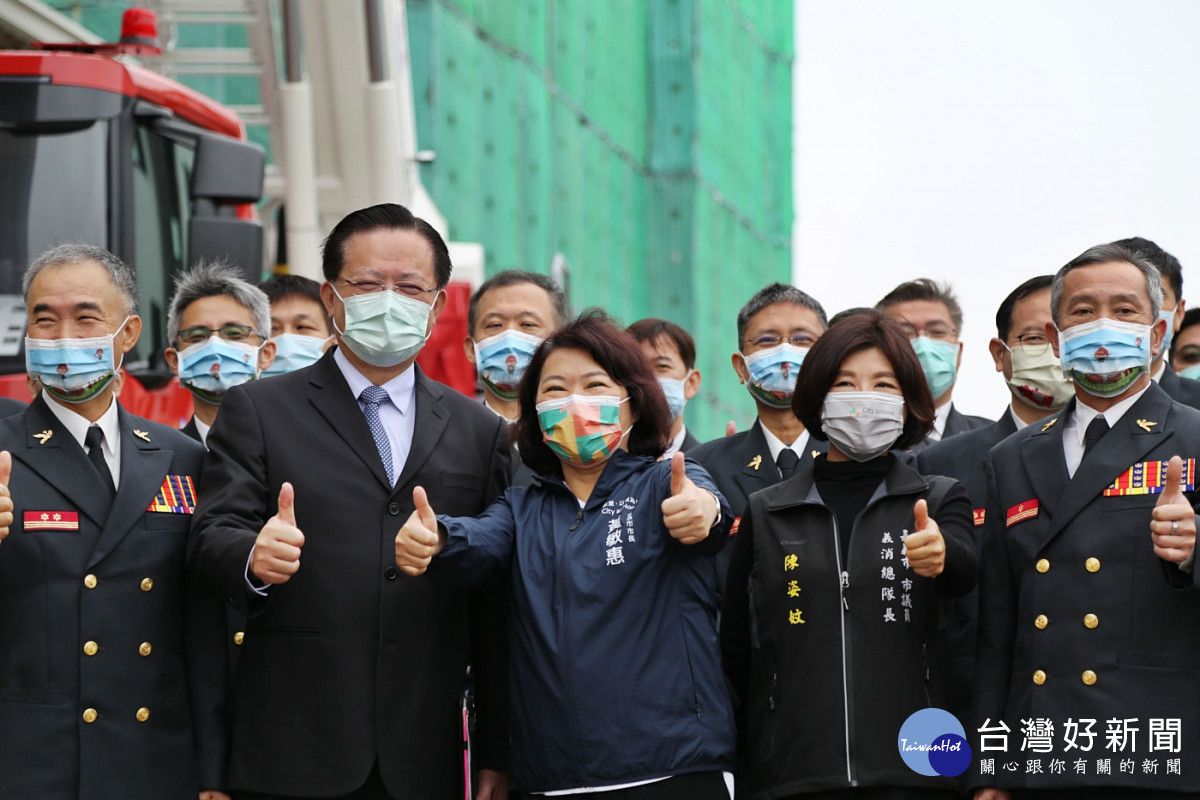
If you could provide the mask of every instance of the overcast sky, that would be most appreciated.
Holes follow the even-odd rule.
[[[1189,0],[1009,0],[984,3],[955,0],[796,0],[794,282],[823,302],[830,314],[853,305],[872,305],[898,282],[921,276],[951,281],[964,307],[964,357],[954,401],[963,411],[995,418],[1009,397],[986,351],[999,301],[1025,278],[1052,272],[1092,244],[1140,234],[1180,257],[1185,269],[1184,296],[1200,306],[1200,103],[1200,3]]]

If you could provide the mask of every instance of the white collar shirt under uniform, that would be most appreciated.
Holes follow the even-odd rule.
[[[785,448],[793,450],[802,461],[810,436],[808,430],[803,430],[799,436],[789,445],[785,444],[764,425],[760,419],[759,424],[768,446],[773,464],[778,464],[778,457]]]
[[[1141,397],[1149,387],[1149,382],[1146,387],[1101,413],[1077,400],[1074,412],[1064,424],[1063,437],[1064,455],[1069,475],[1073,478],[1084,456],[1084,445],[1087,428],[1093,420],[1102,413],[1111,430],[1122,417]]]
[[[103,434],[102,450],[115,487],[120,486],[120,461],[121,451],[120,430],[117,403],[114,396],[110,394],[110,405],[101,417],[94,423],[53,398],[49,393],[43,391],[43,396],[49,409],[86,454],[85,437],[92,424],[99,426]]]

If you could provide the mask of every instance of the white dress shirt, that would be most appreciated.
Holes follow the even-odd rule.
[[[679,433],[673,438],[664,452],[661,458],[665,460],[672,458],[675,453],[679,451],[687,434],[686,424],[681,428]]]
[[[802,461],[810,436],[806,429],[790,444],[785,444],[764,425],[759,424],[767,442],[773,464],[777,466],[779,454],[786,448],[793,450]]]
[[[121,444],[117,404],[114,397],[110,394],[110,404],[108,408],[94,424],[99,426],[103,434],[102,452],[112,477],[114,487],[119,487]],[[85,439],[88,430],[93,423],[67,405],[59,402],[47,392],[42,392],[46,405],[86,454]]]
[[[207,447],[207,437],[211,430],[211,426],[205,423],[195,415],[193,418],[201,443]]]
[[[1064,424],[1063,437],[1064,455],[1069,475],[1073,478],[1084,456],[1084,443],[1087,429],[1093,419],[1102,413],[1093,408],[1077,401],[1074,412]],[[1110,428],[1114,427],[1121,418],[1149,388],[1148,384],[1145,388],[1107,409],[1103,414]]]
[[[942,405],[935,408],[935,416],[933,421],[933,425],[927,438],[931,442],[937,442],[942,440],[947,423],[949,414],[952,408],[952,402],[948,401]]]
[[[411,367],[380,386],[387,392],[391,403],[381,403],[378,408],[381,422],[388,436],[392,452],[393,475],[398,479],[403,469],[410,451],[415,427],[415,369]],[[373,384],[352,365],[339,347],[335,352],[334,360],[347,382],[353,395],[357,399],[366,388]],[[363,409],[364,403],[359,400],[359,408]]]

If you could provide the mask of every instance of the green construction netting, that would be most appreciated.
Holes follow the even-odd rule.
[[[489,274],[512,267],[547,273],[557,252],[571,265],[567,291],[575,309],[600,305],[625,324],[649,315],[674,320],[694,333],[704,382],[701,395],[689,405],[688,422],[701,439],[719,435],[729,418],[745,427],[753,418],[753,404],[733,375],[728,356],[737,348],[735,318],[739,307],[766,282],[790,280],[792,208],[791,147],[793,4],[786,0],[533,0],[499,3],[489,0],[407,0],[419,146],[437,151],[436,162],[422,166],[422,180],[448,221],[452,239],[484,244]]]

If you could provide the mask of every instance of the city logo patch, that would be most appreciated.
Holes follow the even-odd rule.
[[[23,515],[23,528],[28,531],[41,530],[68,530],[75,531],[79,530],[78,512],[66,511],[26,511]]]
[[[147,512],[182,514],[193,515],[196,507],[196,495],[192,477],[187,475],[169,475],[164,478],[163,483],[154,499],[148,507]]]
[[[985,525],[985,517],[986,509],[984,508],[973,509],[973,516],[974,526],[978,527]]]
[[[1168,461],[1149,461],[1136,464],[1120,475],[1102,494],[1107,497],[1116,496],[1158,494],[1162,492],[1167,472]],[[1184,459],[1182,475],[1184,491],[1193,491],[1195,487],[1195,458]]]
[[[905,764],[913,771],[922,775],[952,777],[960,775],[969,767],[972,757],[971,747],[967,741],[964,727],[955,716],[944,710],[932,707],[919,710],[908,717],[901,727],[898,737],[898,750]]]
[[[1039,512],[1039,501],[1036,499],[1032,499],[1011,507],[1006,511],[1006,528],[1025,520],[1035,518]]]

